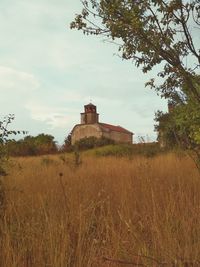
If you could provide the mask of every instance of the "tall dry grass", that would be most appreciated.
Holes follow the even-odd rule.
[[[173,154],[169,154],[150,158],[136,157],[132,160],[124,158],[100,158],[84,157],[79,167],[74,166],[70,159],[55,157],[21,158],[14,162],[6,181],[6,188],[7,202],[6,211],[0,226],[0,266],[4,267],[84,267],[91,266],[95,267],[118,266],[137,266],[130,263],[141,264],[140,266],[162,266],[154,260],[137,256],[140,255],[152,257],[160,262],[167,262],[169,267],[172,261],[177,260],[177,266],[186,266],[181,259],[188,262],[200,260],[200,177],[192,161],[186,157],[179,157]]]

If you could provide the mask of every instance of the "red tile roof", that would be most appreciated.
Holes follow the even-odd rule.
[[[115,131],[120,132],[127,133],[131,134],[129,133],[133,134],[133,133],[120,126],[117,126],[104,123],[99,123],[102,127],[107,129],[111,131]]]

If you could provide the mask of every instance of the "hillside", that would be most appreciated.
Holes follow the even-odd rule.
[[[191,159],[183,155],[176,155],[171,153],[150,157],[136,156],[132,158],[124,157],[96,157],[82,154],[78,165],[72,155],[65,155],[22,158],[13,159],[6,182],[6,194],[7,202],[4,216],[0,228],[1,237],[0,266],[42,266],[50,266],[54,267],[69,266],[90,267],[123,266],[123,262],[139,263],[151,267],[160,265],[150,258],[136,257],[135,255],[149,256],[162,262],[169,262],[169,267],[174,260],[189,259],[196,261],[200,253],[199,223],[200,219],[200,182],[199,175]],[[180,263],[176,266],[186,266]]]

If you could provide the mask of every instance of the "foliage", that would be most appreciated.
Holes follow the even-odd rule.
[[[159,77],[164,79],[163,83],[156,86],[153,78],[147,84],[154,88],[164,97],[181,102],[187,97],[191,97],[195,99],[200,103],[200,90],[198,86],[200,78],[197,74],[197,70],[200,66],[200,56],[199,43],[194,41],[194,37],[196,33],[200,28],[200,16],[199,14],[200,4],[198,0],[187,1],[177,0],[172,0],[168,1],[164,0],[138,0],[134,1],[130,0],[87,0],[82,1],[83,7],[82,13],[76,16],[75,20],[71,24],[71,28],[75,28],[82,31],[87,34],[102,35],[112,39],[120,39],[119,50],[122,54],[122,59],[133,60],[138,68],[140,66],[145,74],[158,64],[161,70],[158,74]],[[186,58],[190,58],[187,62]]]
[[[162,148],[163,147],[167,147],[171,148],[177,145],[176,135],[174,122],[171,114],[167,113],[163,113],[162,111],[157,111],[155,115],[155,120],[158,124],[155,125],[155,129],[158,133],[158,140]]]
[[[158,124],[155,127],[159,134],[158,138],[159,138],[162,143],[163,141],[165,145],[169,147],[178,146],[185,149],[190,149],[195,150],[198,154],[200,151],[200,105],[196,102],[189,101],[189,102],[175,106],[171,112],[167,113],[163,113],[159,111],[156,113],[156,117],[155,119]]]
[[[12,114],[7,115],[9,116],[4,117],[2,121],[0,121],[0,217],[1,219],[5,211],[5,200],[6,202],[5,195],[5,187],[4,182],[2,178],[6,176],[7,174],[6,170],[6,166],[8,161],[8,153],[7,149],[6,144],[10,138],[10,136],[15,135],[18,133],[22,133],[20,131],[8,130],[9,126],[12,122],[14,119],[14,115]]]
[[[91,149],[97,147],[106,146],[104,145],[114,144],[114,141],[110,139],[104,137],[98,138],[97,138],[93,136],[89,137],[87,137],[83,138],[76,142],[74,146],[75,148],[75,150],[84,150]]]
[[[36,147],[37,153],[38,154],[48,154],[57,152],[57,150],[56,141],[55,141],[53,136],[48,134],[39,134],[39,135],[33,138],[34,139],[33,141]]]
[[[157,155],[162,152],[161,151],[159,147],[158,143],[144,143],[140,144],[121,144],[109,145],[102,147],[94,149],[93,153],[91,154],[94,154],[98,156],[107,156],[122,157],[126,157],[131,158],[135,156],[153,157],[153,156]]]
[[[27,136],[24,138],[17,141],[15,140],[11,140],[6,143],[7,149],[9,154],[13,156],[19,156],[38,155],[51,154],[57,152],[57,148],[56,143],[53,136],[46,134],[40,134],[34,137],[32,136]]]
[[[72,152],[73,150],[72,143],[71,142],[72,136],[72,132],[70,132],[65,139],[64,142],[63,146],[61,148],[61,152]]]
[[[0,177],[2,176],[6,176],[5,165],[7,161],[8,157],[7,148],[5,144],[7,143],[10,138],[10,136],[15,135],[18,133],[20,133],[20,131],[16,131],[10,130],[8,129],[10,124],[11,124],[14,119],[14,115],[12,114],[7,115],[9,116],[4,117],[2,121],[0,121]],[[23,133],[25,133],[24,131]]]

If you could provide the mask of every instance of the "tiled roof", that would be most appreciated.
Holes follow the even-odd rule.
[[[111,131],[115,131],[120,132],[127,133],[131,134],[129,133],[133,134],[133,133],[120,126],[117,126],[104,123],[100,123],[98,124],[102,126],[102,127],[107,129]]]

